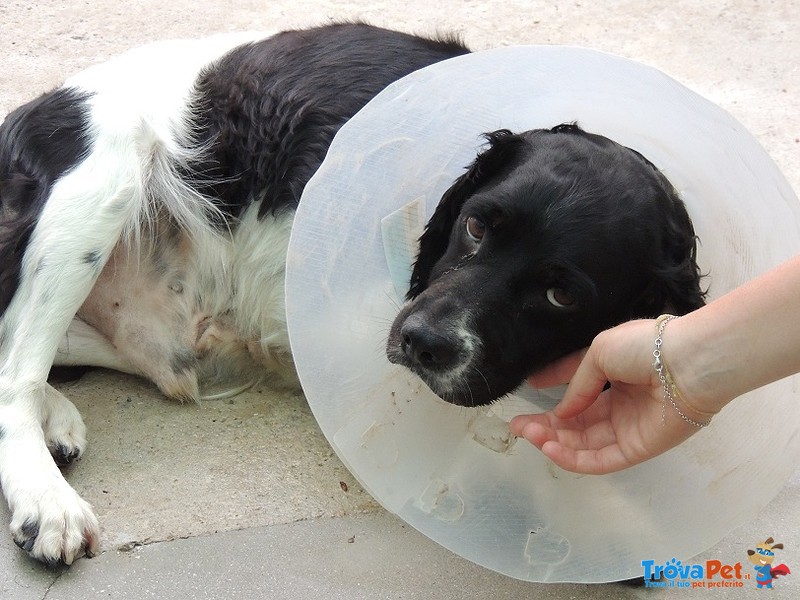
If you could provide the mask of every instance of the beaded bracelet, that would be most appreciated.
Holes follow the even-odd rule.
[[[655,347],[653,352],[654,360],[653,366],[663,387],[664,397],[662,408],[662,422],[666,421],[666,405],[667,399],[680,417],[686,422],[698,428],[702,428],[709,425],[714,414],[697,409],[683,398],[664,362],[661,347],[663,343],[662,335],[668,322],[679,317],[666,314],[657,318],[656,325],[657,335],[654,343]],[[694,420],[686,415],[677,404],[676,398],[697,414],[708,416],[708,420],[702,421]]]

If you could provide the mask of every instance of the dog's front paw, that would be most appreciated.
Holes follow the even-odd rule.
[[[70,401],[56,390],[48,385],[46,389],[46,399],[44,408],[43,430],[48,449],[54,460],[59,467],[65,467],[81,456],[86,446],[86,427],[78,410]]]
[[[81,498],[65,481],[46,491],[30,501],[24,502],[13,511],[10,529],[14,542],[34,558],[50,565],[64,564],[69,565],[76,559],[82,556],[91,557],[97,553],[99,545],[99,524],[90,505]]]

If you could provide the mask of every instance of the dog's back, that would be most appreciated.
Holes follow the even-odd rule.
[[[239,217],[252,202],[260,202],[259,216],[296,206],[305,184],[320,164],[336,131],[385,86],[421,67],[468,52],[456,39],[428,39],[360,24],[340,24],[315,29],[285,32],[263,40],[255,33],[218,35],[206,40],[179,40],[151,44],[90,68],[66,80],[63,87],[46,94],[11,113],[0,127],[0,249],[5,260],[0,266],[0,314],[5,311],[16,288],[21,260],[33,226],[54,184],[103,142],[116,147],[131,146],[140,165],[131,184],[140,187],[142,213],[133,221],[138,225],[163,207],[187,229],[202,232],[219,208],[228,217]],[[198,208],[206,200],[214,207]]]

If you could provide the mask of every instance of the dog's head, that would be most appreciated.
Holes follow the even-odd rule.
[[[505,129],[488,135],[489,146],[444,195],[421,238],[407,303],[393,322],[386,349],[389,360],[412,369],[439,397],[461,406],[485,405],[517,388],[527,375],[566,354],[585,346],[602,330],[632,318],[657,316],[660,312],[686,313],[703,305],[694,230],[683,203],[665,177],[643,156],[606,138],[584,132],[575,125],[561,125],[549,130],[534,130],[515,135]]]

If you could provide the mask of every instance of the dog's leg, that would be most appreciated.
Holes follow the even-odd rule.
[[[47,446],[57,465],[61,467],[69,465],[84,452],[86,445],[86,428],[78,411],[72,402],[48,384],[45,395],[45,406],[42,425]],[[78,318],[74,318],[58,346],[53,366],[88,366],[105,368],[133,374],[139,374],[120,354],[110,341],[95,329]]]
[[[39,422],[42,406],[45,402],[45,389],[40,385],[24,390],[16,387],[15,394],[18,399],[0,409],[3,437],[0,443],[0,481],[12,514],[11,533],[16,544],[36,558],[52,564],[62,561],[68,565],[81,554],[92,555],[97,551],[99,527],[90,505],[80,498],[62,477],[47,448]]]
[[[67,331],[58,346],[55,357],[54,366],[88,366],[104,368],[132,374],[141,374],[123,357],[109,340],[96,329],[82,320],[75,317],[71,322]]]
[[[51,455],[58,466],[63,467],[69,465],[82,454],[86,446],[86,428],[80,414],[74,404],[51,386],[46,385],[42,424],[46,444]]]
[[[73,448],[82,446],[83,429],[75,423],[81,421],[73,407],[47,389],[46,378],[59,344],[75,314],[88,294],[126,225],[130,222],[142,198],[141,190],[133,183],[142,180],[134,145],[109,136],[109,140],[96,141],[92,153],[74,169],[55,184],[33,232],[23,260],[19,287],[0,324],[0,483],[12,514],[11,531],[14,541],[38,560],[69,564],[83,553],[90,555],[97,551],[99,527],[91,508],[65,481],[48,450],[43,428],[50,422],[50,433],[58,430],[60,439],[72,438]]]

